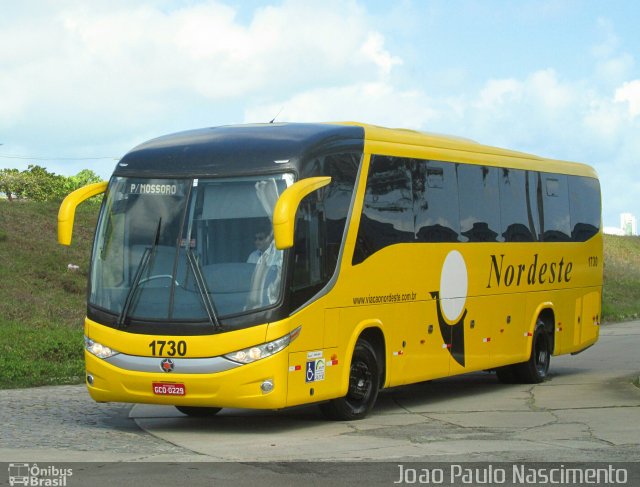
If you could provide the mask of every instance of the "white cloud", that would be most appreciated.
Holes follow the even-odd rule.
[[[0,106],[0,128],[10,128],[19,123],[34,123],[34,113],[55,113],[56,121],[39,119],[36,123],[55,131],[60,122],[88,127],[97,115],[117,132],[134,127],[149,127],[149,122],[179,116],[196,106],[224,104],[249,97],[272,99],[303,89],[373,80],[388,74],[401,60],[386,49],[382,35],[367,24],[366,15],[356,3],[335,0],[320,5],[293,1],[257,9],[248,23],[239,21],[233,8],[215,1],[205,1],[169,11],[161,9],[161,5],[116,3],[110,8],[102,2],[66,1],[60,11],[48,12],[48,21],[28,20],[27,24],[0,32],[0,44],[16,46],[13,52],[0,54],[4,68],[0,74],[0,89],[11,102]]]
[[[501,79],[499,80],[489,80],[481,90],[477,104],[478,109],[485,110],[494,110],[514,102],[518,102],[522,99],[523,93],[523,84],[515,79]]]
[[[321,4],[291,0],[258,8],[241,18],[237,9],[216,0],[181,2],[150,0],[144,2],[64,0],[33,5],[27,0],[11,7],[11,15],[0,19],[0,45],[12,48],[0,50],[0,133],[3,144],[0,155],[30,155],[56,172],[70,175],[87,166],[106,178],[113,168],[113,160],[61,159],[71,157],[120,157],[136,144],[155,136],[194,127],[240,122],[248,106],[269,106],[296,93],[334,91],[347,98],[351,86],[369,86],[368,90],[379,91],[401,59],[390,52],[381,33],[370,25],[365,10],[354,1],[328,0]],[[0,157],[0,167],[26,167],[28,160]],[[260,121],[270,120],[283,105],[271,110]],[[323,119],[335,119],[337,114],[325,109]]]
[[[383,75],[388,75],[394,65],[402,64],[402,60],[398,57],[390,55],[388,51],[384,49],[384,39],[382,35],[376,32],[373,32],[368,35],[367,39],[361,48],[361,53],[367,58],[373,61],[378,67]]]
[[[598,58],[607,59],[613,57],[621,44],[621,41],[615,30],[612,20],[602,17],[597,19],[597,31],[601,38],[600,42],[593,46],[591,50],[593,55]]]
[[[563,111],[573,103],[574,99],[573,93],[575,87],[568,83],[563,83],[558,80],[556,72],[550,68],[545,70],[536,72],[528,79],[527,85],[529,93],[535,101],[541,103],[541,108],[549,113],[556,111]]]
[[[612,21],[601,17],[598,21],[598,30],[602,40],[592,48],[592,53],[596,60],[596,67],[595,72],[598,78],[609,84],[616,84],[628,77],[632,71],[635,64],[635,60],[633,55],[627,52],[621,51],[623,45],[621,40],[616,32]]]
[[[132,3],[125,0],[34,2],[13,2],[10,16],[0,17],[0,45],[12,48],[0,50],[0,126],[2,153],[118,156],[142,140],[171,131],[222,123],[269,121],[283,108],[278,121],[351,120],[466,136],[485,143],[595,164],[601,174],[608,213],[625,210],[624,190],[635,167],[640,149],[640,86],[635,59],[610,20],[600,20],[598,44],[590,51],[585,41],[574,54],[585,58],[579,75],[562,65],[529,64],[525,53],[519,66],[500,66],[500,58],[483,72],[465,57],[462,48],[448,60],[433,54],[456,42],[465,42],[465,36],[444,37],[433,19],[430,29],[423,29],[419,18],[401,19],[403,11],[418,12],[417,4],[394,8],[393,31],[383,13],[370,18],[367,3],[354,0],[327,0],[323,2],[287,0],[245,11],[218,0],[185,1],[153,0]],[[112,161],[88,164],[57,161],[49,165],[59,172],[73,172],[89,165],[106,176],[112,169]],[[565,5],[560,13],[570,15],[571,5]],[[399,26],[413,26],[413,30],[397,32]],[[471,39],[479,39],[476,31],[467,33]],[[429,11],[436,15],[444,6]],[[528,7],[538,9],[538,1]]]
[[[620,102],[627,103],[628,107],[628,113],[631,118],[636,117],[640,115],[640,80],[628,81],[615,91],[615,101]]]
[[[583,79],[562,80],[554,70],[547,69],[534,72],[521,79],[514,78],[489,80],[477,91],[446,99],[431,98],[421,89],[401,89],[384,80],[373,83],[359,83],[328,89],[304,90],[290,97],[246,111],[245,121],[267,120],[284,105],[284,111],[279,120],[315,121],[322,120],[358,120],[383,125],[404,127],[466,136],[481,142],[534,153],[553,158],[579,161],[595,166],[602,179],[605,221],[613,222],[620,211],[629,211],[628,193],[635,183],[629,177],[635,170],[640,149],[640,116],[640,81],[627,82],[612,92],[602,91],[596,86]]]
[[[357,83],[334,88],[321,88],[313,90],[306,90],[287,99],[250,108],[245,111],[245,122],[254,122],[270,120],[282,107],[282,112],[278,117],[278,121],[296,121],[303,122],[352,120],[375,124],[412,128],[426,127],[436,117],[437,111],[433,106],[434,102],[419,91],[402,91],[383,81]]]
[[[602,61],[597,67],[597,72],[600,78],[614,83],[625,78],[632,70],[635,63],[634,58],[630,53],[623,53],[619,55]]]

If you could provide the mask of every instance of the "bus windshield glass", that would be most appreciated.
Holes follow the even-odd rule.
[[[148,322],[210,322],[216,326],[218,318],[250,312],[276,305],[281,298],[283,284],[282,271],[283,253],[275,248],[272,231],[272,215],[278,196],[294,181],[291,174],[217,179],[150,179],[113,177],[98,225],[93,256],[90,286],[90,305],[117,317],[119,326],[124,326],[133,320]]]

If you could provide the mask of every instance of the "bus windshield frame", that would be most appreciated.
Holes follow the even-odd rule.
[[[175,333],[175,324],[180,323],[182,327],[196,324],[193,333],[211,333],[232,328],[233,317],[255,313],[279,306],[284,296],[284,252],[275,248],[272,231],[273,208],[280,194],[295,181],[292,173],[217,178],[168,179],[113,176],[96,230],[89,286],[89,309],[99,313],[103,321],[115,327],[136,331],[135,325],[144,324],[159,333]]]

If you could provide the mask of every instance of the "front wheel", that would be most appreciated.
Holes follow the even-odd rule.
[[[327,418],[334,420],[356,420],[363,419],[372,408],[375,403],[379,391],[380,377],[380,370],[375,351],[369,342],[360,338],[356,344],[351,363],[348,391],[346,396],[332,400],[320,405],[320,409]]]
[[[183,406],[174,406],[178,411],[191,417],[206,417],[213,416],[219,412],[222,408],[210,407],[205,407]]]

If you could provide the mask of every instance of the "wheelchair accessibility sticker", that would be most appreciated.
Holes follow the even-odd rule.
[[[324,381],[325,377],[325,360],[322,358],[306,362],[306,382]]]

